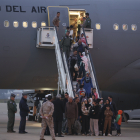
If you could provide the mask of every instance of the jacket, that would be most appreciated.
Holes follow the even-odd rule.
[[[122,110],[119,110],[118,113],[117,117],[115,122],[119,125],[121,125],[122,119]]]
[[[86,18],[85,27],[87,28],[91,28],[91,20],[88,16],[88,18]]]
[[[105,119],[107,119],[112,120],[113,112],[111,110],[107,110],[107,108],[104,113],[105,117]]]
[[[46,100],[45,104],[44,102],[40,109],[39,113],[44,116],[48,117],[52,117],[54,110],[54,104],[48,100],[47,102]]]
[[[90,109],[91,106],[89,104],[86,108],[86,106],[83,102],[82,109],[82,113],[83,115],[87,115],[88,117]]]
[[[68,51],[66,50],[70,50],[71,45],[71,41],[70,37],[65,35],[66,36],[62,37],[61,44],[60,43],[62,50],[63,48],[63,52]]]
[[[87,93],[86,92],[84,88],[82,90],[80,89],[76,92],[80,97],[82,92],[83,92]]]
[[[115,117],[117,114],[117,108],[115,102],[112,101],[110,104],[112,106]]]
[[[70,54],[69,61],[69,68],[74,68],[75,64],[77,64],[77,55],[72,54],[71,56]]]
[[[53,119],[55,121],[62,121],[63,119],[63,115],[64,109],[63,102],[58,98],[53,102],[54,106]]]
[[[11,114],[15,114],[16,111],[17,113],[17,107],[16,102],[10,99],[7,103],[8,114],[11,113]]]
[[[81,103],[77,103],[78,111],[78,117],[81,116],[82,116],[81,105]]]
[[[74,118],[77,119],[78,117],[78,108],[76,103],[74,102],[71,103],[69,102],[66,103],[65,113],[65,117],[70,119]]]
[[[59,27],[59,21],[60,21],[59,17],[56,16],[53,20],[53,25]]]
[[[81,85],[84,81],[84,87],[83,87],[86,91],[86,96],[89,97],[90,97],[91,92],[91,88],[93,88],[93,86],[91,78],[91,76],[89,82],[86,82],[85,78],[87,77],[83,77],[81,80]]]
[[[74,44],[73,49],[74,50],[78,50],[79,45],[78,42]],[[85,47],[88,51],[89,49],[89,47],[85,44],[82,42],[82,46],[83,46],[85,52]]]
[[[27,100],[22,97],[19,104],[20,111],[20,115],[23,116],[28,116],[28,112],[30,111],[27,104]]]
[[[66,103],[68,102],[68,99],[64,98],[63,103],[64,108],[64,112],[62,113],[66,113],[65,112]]]
[[[98,105],[94,106],[93,105],[90,109],[90,110],[89,114],[90,118],[95,119],[99,119],[99,113],[100,109]]]

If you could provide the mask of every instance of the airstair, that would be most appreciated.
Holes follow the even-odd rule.
[[[49,49],[53,49],[55,50],[57,66],[58,70],[58,94],[60,89],[62,93],[63,92],[68,92],[69,94],[69,96],[74,97],[74,87],[76,83],[72,81],[72,79],[68,65],[68,61],[65,53],[61,51],[61,49],[59,43],[57,32],[55,27],[39,27],[37,31],[37,42],[36,47],[39,48]],[[94,87],[97,89],[97,93],[99,94],[99,90],[96,78],[96,74],[95,73],[93,64],[92,60],[91,55],[90,53],[87,53],[87,56],[89,64],[89,69],[92,80],[93,86]],[[92,33],[88,30],[90,32],[86,32],[85,29],[81,29],[81,32],[83,32],[86,39],[86,33],[87,33],[93,34],[93,30],[92,28]],[[93,43],[89,44],[92,45],[93,45]],[[93,38],[92,39],[93,41]],[[87,42],[87,39],[86,40]],[[88,45],[88,42],[87,43]],[[99,96],[100,98],[100,95]]]

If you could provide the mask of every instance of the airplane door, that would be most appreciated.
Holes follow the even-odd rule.
[[[60,41],[63,35],[64,37],[65,33],[65,30],[68,25],[69,27],[69,8],[65,6],[49,6],[47,7],[48,13],[48,25],[51,26],[55,26],[53,24],[53,20],[55,16],[56,18],[57,12],[60,12],[60,20],[59,24],[58,37]]]

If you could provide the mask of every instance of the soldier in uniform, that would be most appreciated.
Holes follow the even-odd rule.
[[[65,51],[68,59],[69,57],[69,56],[71,45],[71,41],[72,41],[69,36],[70,32],[68,31],[67,31],[65,36],[63,38],[62,36],[61,45],[61,49],[62,49],[64,53]]]
[[[11,94],[10,99],[7,103],[8,113],[8,117],[7,132],[10,133],[14,133],[17,131],[14,131],[14,126],[15,118],[15,114],[17,111],[17,106],[15,100],[14,102],[15,98],[15,94]]]
[[[57,16],[53,19],[53,24],[56,28],[57,26],[57,30],[58,32],[59,24],[59,20],[60,22],[59,16],[60,18],[60,12],[57,12]]]
[[[19,104],[20,112],[21,121],[20,119],[19,133],[22,134],[28,133],[25,131],[26,121],[26,116],[28,116],[28,114],[30,111],[27,104],[27,93],[22,93],[22,97]]]
[[[86,13],[86,17],[85,28],[91,28],[91,20],[89,16],[89,13]]]
[[[40,135],[40,140],[45,140],[44,137],[44,133],[46,129],[47,125],[48,125],[52,138],[52,140],[55,140],[54,128],[53,124],[53,120],[52,116],[54,111],[54,106],[52,102],[51,103],[52,99],[52,95],[51,97],[49,94],[48,99],[45,103],[44,102],[40,109],[40,113],[42,117],[42,129]]]

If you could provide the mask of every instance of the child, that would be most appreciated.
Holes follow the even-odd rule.
[[[121,110],[119,110],[118,113],[115,123],[117,131],[117,132],[116,136],[120,136],[121,134],[121,127],[120,129],[122,120],[122,115],[123,111]]]
[[[98,122],[99,116],[99,106],[97,105],[97,101],[93,101],[92,104],[93,102],[93,106],[91,106],[89,114],[90,118],[90,126],[91,136],[93,136],[94,134],[93,133],[95,132],[95,136],[98,136],[99,134]],[[94,125],[94,129],[93,131],[93,127]]]
[[[96,95],[95,96],[96,101],[98,99],[98,95],[96,91],[96,88],[93,88],[92,91],[92,95]]]
[[[110,108],[110,105],[106,105],[106,109],[104,113],[105,117],[104,127],[103,132],[103,136],[105,136],[105,133],[108,125],[108,136],[111,136],[110,132],[111,130],[111,124],[113,113]]]
[[[84,88],[83,89],[83,85],[80,85],[80,88],[77,92],[77,93],[79,96],[80,97],[83,95],[80,93],[85,92],[86,92]]]

